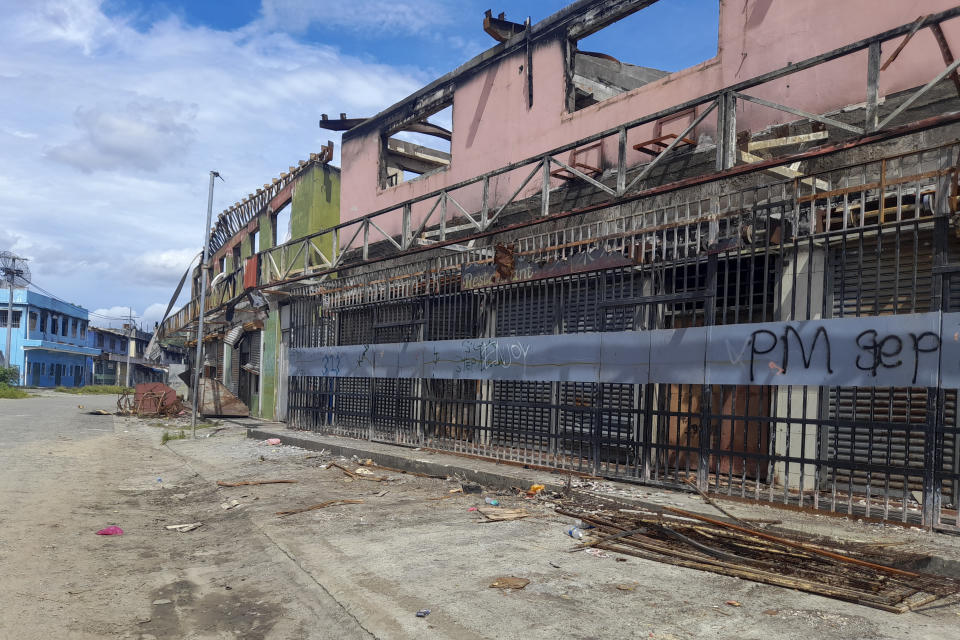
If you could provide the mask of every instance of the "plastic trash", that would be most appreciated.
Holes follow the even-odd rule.
[[[468,510],[468,512],[474,512],[478,510],[477,507],[470,507]]]
[[[486,503],[492,506],[499,506],[500,502],[496,499],[488,497],[486,497],[485,500]]]
[[[586,530],[594,528],[593,524],[585,523],[580,519],[574,521],[574,527],[582,530]]]
[[[544,490],[545,486],[541,484],[534,484],[527,490],[527,495],[531,497],[535,496]]]
[[[123,530],[118,526],[111,525],[107,527],[96,532],[96,535],[103,535],[108,536],[119,535],[123,535]]]
[[[431,612],[431,610],[429,609],[421,609],[416,612],[416,617],[423,618],[427,617]]]
[[[265,443],[269,445],[277,445],[281,444],[281,440],[278,438],[270,438],[266,440],[265,439]]]
[[[567,535],[573,538],[578,540],[582,540],[584,536],[583,532],[579,528],[575,526],[567,530]]]

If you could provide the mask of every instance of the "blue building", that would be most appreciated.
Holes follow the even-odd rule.
[[[122,329],[90,326],[87,332],[87,346],[96,349],[99,355],[87,358],[87,368],[91,373],[90,383],[100,385],[124,385],[128,380],[132,386],[143,382],[162,382],[166,380],[166,364],[145,358],[145,350],[153,334],[125,324]],[[131,369],[128,378],[127,373],[128,361]]]
[[[8,291],[3,288],[0,292],[0,348],[4,348],[8,322],[12,327],[10,365],[18,369],[20,384],[26,386],[48,387],[63,386],[67,387],[82,386],[89,380],[87,358],[99,354],[99,350],[87,346],[88,313],[86,309],[56,300],[34,292],[22,289],[14,289],[12,317],[8,318]]]

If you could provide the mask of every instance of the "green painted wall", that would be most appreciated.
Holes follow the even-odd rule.
[[[327,165],[320,165],[312,168],[298,183],[293,196],[290,219],[292,239],[297,239],[338,224],[340,220],[340,174],[338,170]],[[317,246],[329,257],[332,249],[332,237],[324,237],[316,241]],[[310,264],[321,264],[320,258],[314,254]]]
[[[292,198],[290,216],[291,238],[297,239],[338,224],[340,220],[340,172],[335,168],[323,165],[313,167],[299,180]],[[251,414],[264,419],[275,419],[277,385],[277,369],[281,331],[278,310],[272,309],[263,327],[262,373],[260,381],[260,392],[255,407],[251,407]],[[276,239],[272,237],[272,226],[269,214],[264,214],[259,217],[261,251],[276,246]],[[317,245],[329,258],[332,251],[332,237],[316,240]],[[311,264],[320,264],[320,258],[314,254],[311,259]],[[244,256],[250,241],[246,238],[244,248]]]
[[[279,310],[272,310],[268,317],[264,322],[263,335],[263,351],[261,355],[261,368],[262,372],[260,383],[260,410],[257,415],[262,418],[271,420],[275,419],[277,376],[278,345],[280,341],[280,333]]]

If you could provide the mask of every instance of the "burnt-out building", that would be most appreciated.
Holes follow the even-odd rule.
[[[914,5],[754,0],[719,3],[718,55],[672,74],[585,50],[581,42],[612,24],[641,20],[650,2],[583,0],[534,25],[488,16],[484,25],[500,44],[371,118],[321,120],[321,126],[343,130],[340,223],[283,246],[284,255],[303,255],[322,245],[310,267],[292,277],[261,268],[258,289],[282,293],[290,315],[279,318],[290,344],[278,369],[289,374],[288,422],[290,427],[672,486],[694,485],[709,493],[956,530],[960,467],[955,395],[960,382],[960,223],[957,217],[960,84],[950,46],[960,47],[960,7],[933,0]]]

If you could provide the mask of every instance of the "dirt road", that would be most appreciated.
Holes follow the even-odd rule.
[[[24,639],[70,638],[330,638],[329,629],[337,629],[336,638],[370,637],[341,607],[256,529],[243,511],[222,511],[216,486],[203,480],[180,458],[159,443],[162,431],[136,421],[88,414],[91,409],[115,409],[113,396],[74,396],[48,393],[44,397],[0,402],[0,572],[4,577],[0,596],[0,637]],[[199,521],[205,526],[190,535],[164,530],[164,525]],[[93,533],[109,525],[121,526],[124,536],[99,536]]]
[[[383,480],[349,476],[312,451],[249,440],[238,426],[205,438],[162,443],[157,421],[89,415],[91,409],[112,409],[114,397],[82,397],[47,392],[40,397],[0,404],[0,639],[95,638],[288,639],[307,638],[566,638],[570,639],[687,638],[882,638],[943,639],[956,637],[960,608],[955,600],[937,603],[920,612],[897,615],[804,593],[642,560],[570,553],[569,519],[515,497],[500,496],[505,505],[529,508],[531,518],[484,524],[470,507],[483,505],[483,497],[448,493],[458,482],[375,471]],[[362,500],[279,518],[275,513],[331,500]],[[489,588],[502,576],[523,577],[531,582],[521,591]],[[292,479],[297,483],[218,487],[216,482],[258,479]],[[202,526],[185,534],[164,529],[167,525],[202,522]],[[124,528],[124,536],[106,537],[93,533],[109,524]],[[427,617],[415,617],[420,608],[432,611]]]

